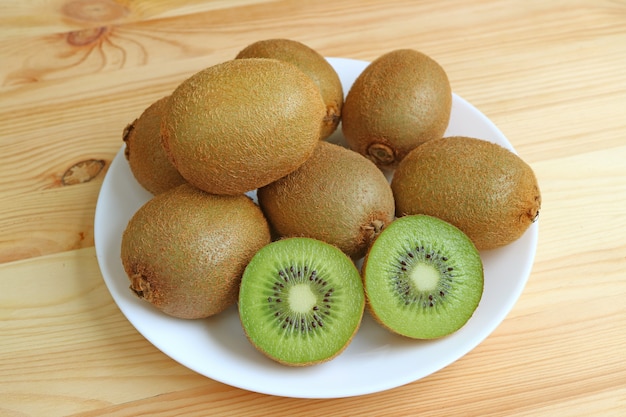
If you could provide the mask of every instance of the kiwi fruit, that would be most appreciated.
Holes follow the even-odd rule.
[[[394,219],[394,200],[390,185],[384,174],[370,161],[363,156],[347,148],[324,141],[320,141],[312,156],[301,166],[293,172],[278,180],[257,190],[258,202],[270,224],[277,234],[282,237],[304,236],[321,240],[336,246],[353,259],[363,258],[368,247],[380,231]]]
[[[368,252],[362,268],[363,282],[369,311],[382,326],[395,333],[414,339],[434,339],[450,335],[465,325],[474,313],[482,297],[484,282],[483,265],[478,251],[468,237],[456,227],[438,218],[424,215],[411,215],[397,219],[380,234]]]
[[[537,218],[541,204],[541,196],[536,177],[531,167],[513,152],[497,144],[476,138],[454,136],[430,141],[416,148],[400,163],[394,174],[391,184],[396,204],[396,215],[424,214],[438,217],[456,226],[469,236],[479,250],[498,248],[517,240]]]
[[[343,88],[338,74],[326,59],[320,53],[308,46],[295,40],[278,38],[262,40],[252,43],[239,52],[235,59],[256,58],[272,58],[291,63],[295,65],[311,78],[319,88],[326,107],[326,114],[319,139],[327,139],[336,129],[340,120],[343,101]]]
[[[268,357],[282,364],[293,366],[307,366],[329,361],[338,355],[347,347],[360,326],[365,307],[365,298],[360,274],[353,262],[337,248],[319,240],[295,237],[276,241],[264,247],[254,256],[246,268],[242,277],[238,305],[240,319],[247,338],[257,349]]]
[[[155,195],[184,183],[184,179],[169,160],[161,144],[160,127],[163,111],[167,103],[168,97],[163,97],[146,108],[138,118],[126,126],[123,133],[123,140],[125,144],[124,153],[133,176],[141,186],[151,193]]]
[[[170,161],[189,183],[209,193],[224,195],[234,195],[247,192],[274,181],[294,170],[308,159],[317,144],[326,109],[319,90],[313,80],[292,64],[273,59],[256,58],[225,61],[200,71],[184,81],[173,91],[166,107],[161,125],[162,141]]]
[[[342,131],[349,146],[354,150],[368,157],[380,167],[393,169],[412,149],[429,140],[442,137],[449,123],[452,103],[452,91],[446,72],[434,59],[420,52],[410,49],[399,49],[384,54],[369,64],[357,78],[347,94],[342,112]]]
[[[196,319],[208,317],[218,313],[236,303],[241,276],[248,262],[259,249],[270,242],[269,226],[258,206],[247,195],[229,196],[209,194],[185,183],[155,196],[138,209],[129,221],[122,235],[121,252],[122,264],[129,279],[132,292],[168,315],[186,319]]]

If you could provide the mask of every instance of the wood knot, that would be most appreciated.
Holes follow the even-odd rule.
[[[96,28],[89,28],[87,29],[69,32],[67,36],[67,41],[70,45],[77,46],[84,46],[95,43],[101,39],[108,31],[108,27],[98,27]]]
[[[77,163],[70,167],[63,175],[60,182],[65,186],[78,184],[88,182],[95,178],[103,169],[106,164],[105,160],[88,159]]]
[[[130,12],[126,7],[112,0],[74,0],[65,4],[62,9],[63,14],[72,19],[80,21],[91,22],[109,22],[117,20],[126,16]]]

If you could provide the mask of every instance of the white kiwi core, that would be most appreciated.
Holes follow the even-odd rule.
[[[436,268],[428,264],[422,263],[417,263],[412,269],[410,273],[410,279],[413,284],[418,291],[426,292],[435,290],[439,281],[440,277],[439,273]]]
[[[317,298],[310,288],[308,284],[297,284],[292,287],[289,292],[288,299],[290,309],[294,312],[301,313],[305,313],[311,310],[316,304]]]

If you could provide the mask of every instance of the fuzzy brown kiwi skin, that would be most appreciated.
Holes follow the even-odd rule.
[[[156,196],[143,205],[130,220],[123,234],[120,254],[123,267],[130,281],[130,290],[140,298],[170,316],[186,319],[199,319],[217,314],[235,303],[238,295],[239,284],[245,267],[256,251],[270,242],[269,226],[259,207],[248,196],[219,196],[206,193],[188,184],[183,184]]]
[[[123,134],[123,140],[125,144],[125,149],[124,153],[132,173],[139,184],[148,191],[155,195],[186,182],[169,160],[167,155],[161,144],[160,125],[164,109],[167,104],[168,95],[156,101],[143,111],[141,115],[125,128]]]
[[[452,91],[447,75],[442,67],[430,57],[420,52],[409,49],[399,49],[387,53],[374,60],[357,78],[348,92],[342,112],[342,130],[347,142],[352,149],[368,157],[380,167],[392,169],[413,149],[426,141],[443,136],[449,122],[452,103]]]
[[[312,79],[319,88],[323,99],[326,105],[326,114],[320,136],[322,140],[330,136],[336,129],[340,121],[344,97],[342,84],[338,75],[332,66],[322,55],[312,48],[298,41],[287,39],[278,38],[257,41],[247,46],[237,54],[236,59],[255,58],[272,58],[291,63],[295,65]]]
[[[363,257],[376,236],[394,219],[395,205],[392,192],[389,183],[382,172],[370,161],[361,155],[353,151],[332,143],[321,141],[312,156],[297,170],[273,183],[261,188],[257,192],[259,204],[276,233],[282,237],[305,236],[321,240],[336,246],[354,260]]]
[[[396,170],[391,184],[396,202],[396,213],[398,217],[409,214],[428,214],[450,222],[467,234],[479,250],[495,249],[506,245],[518,239],[537,218],[541,207],[541,195],[537,179],[531,167],[517,155],[499,145],[475,138],[461,137],[449,137],[431,141],[417,148],[402,161]]]
[[[170,161],[189,183],[209,193],[224,195],[239,195],[267,184],[294,170],[308,159],[315,148],[326,111],[319,89],[311,79],[294,65],[274,59],[253,58],[227,61],[202,70],[181,83],[171,95],[161,124],[162,142]]]

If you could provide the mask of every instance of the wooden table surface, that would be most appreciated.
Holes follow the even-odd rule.
[[[56,0],[0,2],[0,416],[270,415],[274,417],[300,415],[557,416],[626,416],[626,18],[626,2],[605,0],[531,1],[480,0],[426,1],[276,1],[262,0],[204,1]],[[193,372],[168,357],[141,336],[122,314],[106,288],[96,259],[93,230],[97,196],[110,163],[121,146],[121,130],[155,100],[169,93],[178,83],[200,69],[231,58],[248,43],[277,36],[307,43],[325,56],[371,60],[392,49],[413,48],[432,56],[446,69],[454,90],[493,120],[537,174],[543,196],[536,259],[524,293],[501,325],[474,350],[449,366],[425,378],[390,390],[358,397],[319,400],[274,397],[227,386]]]

